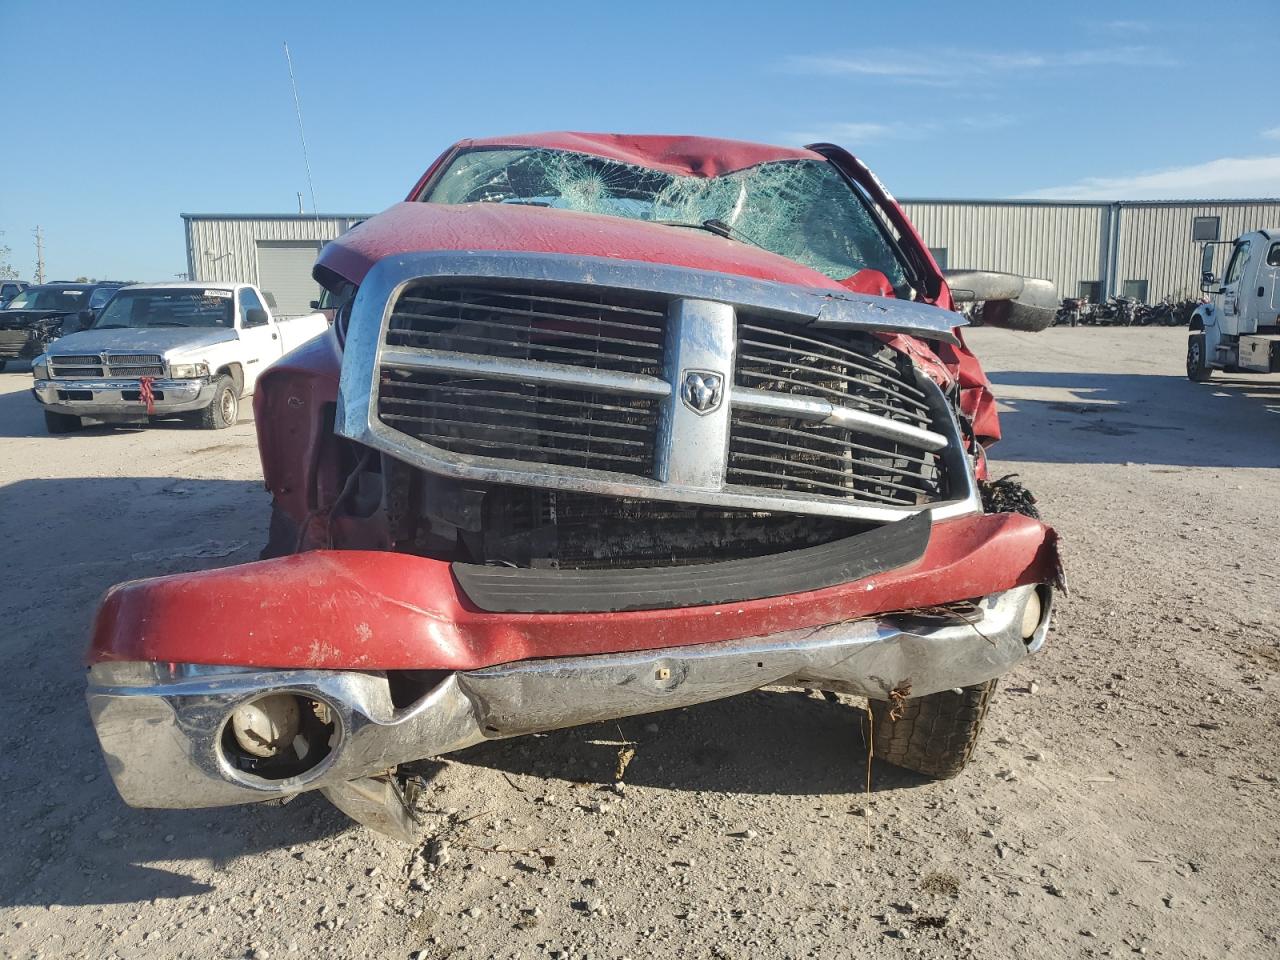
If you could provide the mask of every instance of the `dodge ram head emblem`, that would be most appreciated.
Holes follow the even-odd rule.
[[[723,396],[723,377],[719,374],[707,371],[685,370],[680,389],[680,396],[685,405],[699,415],[710,413],[719,407]]]

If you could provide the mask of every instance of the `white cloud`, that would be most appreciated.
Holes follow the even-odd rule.
[[[956,117],[945,123],[896,121],[887,123],[873,122],[818,122],[805,130],[787,132],[779,135],[780,140],[785,143],[804,144],[818,142],[831,142],[856,150],[869,143],[891,140],[924,140],[952,128],[967,133],[1007,127],[1015,122],[1015,118],[1006,114],[991,114]]]
[[[895,139],[921,139],[932,133],[935,128],[933,124],[908,123],[897,121],[888,123],[870,122],[837,122],[820,123],[807,130],[789,132],[781,135],[786,142],[795,143],[833,142],[839,144],[863,144]]]
[[[1085,178],[1072,184],[1031,191],[1021,196],[1027,198],[1046,199],[1102,200],[1193,199],[1280,197],[1280,155],[1239,158],[1221,158],[1197,164],[1128,176]]]
[[[1148,21],[1128,19],[1115,19],[1113,20],[1105,21],[1097,25],[1102,30],[1113,32],[1136,33],[1149,33],[1154,29],[1154,25]]]
[[[1263,130],[1259,134],[1261,138],[1271,140],[1280,140],[1280,126],[1273,127]]]
[[[1172,65],[1173,61],[1163,52],[1144,46],[1121,46],[1045,53],[1023,52],[1004,54],[983,54],[961,49],[941,48],[923,52],[916,50],[889,50],[867,55],[806,54],[790,56],[783,61],[782,68],[790,72],[826,76],[857,76],[886,79],[891,81],[937,85],[952,85],[964,79],[1004,72],[1055,69],[1071,69],[1104,65],[1127,66],[1151,66]]]

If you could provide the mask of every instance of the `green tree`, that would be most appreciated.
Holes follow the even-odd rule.
[[[0,279],[16,279],[19,275],[17,270],[12,265],[9,260],[11,253],[11,249],[0,241]],[[0,231],[0,237],[3,237],[3,231]]]

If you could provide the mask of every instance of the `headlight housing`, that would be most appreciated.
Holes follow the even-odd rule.
[[[194,364],[172,364],[169,369],[170,379],[194,379],[207,377],[209,372],[207,363],[196,363]]]
[[[49,378],[49,368],[47,355],[41,355],[32,361],[31,369],[34,379],[40,380]]]

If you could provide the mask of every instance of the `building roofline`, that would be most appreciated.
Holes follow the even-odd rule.
[[[367,213],[354,214],[346,213],[297,214],[263,213],[181,213],[180,217],[184,220],[283,220],[304,221],[329,220],[354,220],[367,219],[374,215]]]
[[[918,204],[985,206],[1109,208],[1114,207],[1177,207],[1186,208],[1216,206],[1280,205],[1280,198],[1273,197],[1222,199],[1121,200],[1113,201],[1025,198],[904,197],[900,197],[899,202],[905,204]],[[255,213],[180,213],[183,221],[208,220],[241,220],[286,221],[363,220],[376,215],[369,213],[331,213],[309,214]]]

